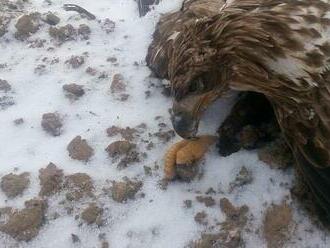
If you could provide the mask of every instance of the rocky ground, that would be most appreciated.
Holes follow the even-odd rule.
[[[164,0],[143,18],[139,17],[136,1],[130,0],[68,1],[34,0],[0,0],[0,166],[0,247],[119,247],[194,247],[198,248],[213,247],[328,247],[329,235],[316,220],[308,216],[303,208],[291,195],[294,179],[292,160],[279,141],[257,151],[242,150],[228,157],[221,157],[214,148],[209,152],[196,173],[185,174],[191,177],[185,182],[178,181],[167,183],[163,181],[163,156],[166,148],[178,140],[170,124],[168,110],[172,101],[168,97],[167,82],[153,78],[144,60],[154,27],[160,14],[180,8],[182,0]],[[228,111],[230,105],[220,102],[222,113],[206,115],[204,128],[208,133]],[[80,5],[83,10],[70,5],[63,8],[67,3]]]

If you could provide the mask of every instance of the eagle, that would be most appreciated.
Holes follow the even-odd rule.
[[[185,0],[180,10],[162,16],[157,25],[146,58],[147,64],[158,77],[168,79],[170,83],[173,102],[171,118],[175,132],[186,140],[197,136],[199,122],[203,113],[215,100],[225,97],[232,90],[247,94],[252,99],[262,99],[247,107],[255,109],[254,114],[260,113],[260,107],[267,111],[271,111],[282,135],[293,154],[297,173],[308,190],[317,209],[323,220],[330,221],[330,15],[330,0]],[[228,138],[227,146],[231,145]]]

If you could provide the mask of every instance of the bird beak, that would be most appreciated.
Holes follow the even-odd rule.
[[[210,93],[208,94],[196,95],[188,96],[179,101],[174,101],[171,113],[171,118],[172,124],[174,129],[178,135],[185,139],[190,139],[195,137],[198,131],[198,127],[200,119],[203,113],[207,108],[217,97]]]

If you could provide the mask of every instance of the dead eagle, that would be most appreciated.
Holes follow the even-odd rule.
[[[174,128],[179,135],[186,139],[196,135],[201,114],[216,99],[225,96],[229,89],[256,95],[251,99],[263,98],[264,103],[254,103],[255,111],[249,111],[256,116],[261,115],[257,107],[265,108],[269,105],[275,116],[281,131],[295,158],[297,172],[313,196],[313,200],[322,212],[324,218],[330,219],[330,45],[330,0],[252,0],[192,0],[184,2],[181,10],[161,17],[154,34],[154,39],[147,54],[147,63],[158,77],[170,79],[173,98],[173,113],[172,120]],[[225,130],[222,135],[227,136],[226,143],[223,147],[230,146],[234,147],[227,155],[236,150]],[[247,119],[251,117],[247,114]]]

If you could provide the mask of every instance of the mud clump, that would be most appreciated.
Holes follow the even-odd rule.
[[[131,200],[135,199],[135,196],[139,190],[140,190],[143,185],[144,184],[140,181],[133,181],[125,177],[124,181],[119,182],[113,181],[112,183],[112,187],[110,187],[110,191],[112,199],[117,202],[121,203],[125,203],[126,201],[130,199]]]
[[[81,136],[77,136],[68,144],[67,149],[68,153],[69,151],[69,156],[73,159],[86,162],[90,160],[90,158],[94,155],[94,151],[93,148],[90,147],[86,140],[82,139]]]
[[[127,141],[131,141],[135,139],[139,132],[136,128],[132,128],[128,127],[124,128],[121,128],[117,126],[112,126],[106,130],[108,136],[111,137],[115,136],[119,134]]]
[[[91,32],[91,31],[90,27],[85,24],[81,24],[80,26],[79,24],[78,32],[77,30],[79,37],[83,40],[88,40],[90,36]]]
[[[1,182],[1,188],[2,190],[8,198],[13,198],[19,195],[21,195],[28,186],[30,184],[29,173],[26,172],[18,175],[11,173],[6,175],[2,177]]]
[[[73,83],[71,84],[66,84],[62,87],[65,93],[65,96],[70,99],[72,100],[76,100],[85,94],[85,91],[82,85],[78,85],[78,84]]]
[[[248,220],[246,215],[248,211],[248,206],[237,207],[233,206],[231,202],[226,198],[222,198],[220,201],[220,205],[221,209],[226,216],[226,220],[222,223],[222,227],[220,232],[213,234],[206,234],[208,233],[202,234],[201,239],[192,243],[190,247],[198,248],[221,247],[230,248],[245,247],[244,242],[242,238],[242,232]]]
[[[61,118],[59,114],[57,113],[45,113],[44,115],[43,113],[41,124],[42,128],[49,134],[53,136],[58,136],[61,134],[61,130],[63,126]]]
[[[103,209],[99,207],[94,203],[91,203],[86,209],[85,208],[81,214],[81,219],[88,224],[97,224],[98,226],[102,225],[102,221],[101,216],[102,218]]]
[[[153,134],[156,137],[161,141],[164,143],[167,143],[168,142],[175,137],[175,132],[173,130],[169,130],[167,131],[159,131]]]
[[[62,188],[63,180],[64,175],[62,170],[58,168],[55,164],[51,163],[50,162],[46,168],[41,168],[39,171],[39,176],[40,184],[41,188],[39,194],[41,196],[50,196],[54,194],[59,192]]]
[[[25,208],[19,211],[15,211],[14,213],[10,214],[8,221],[4,224],[0,226],[0,231],[1,231],[9,235],[15,239],[19,241],[28,241],[37,236],[42,225],[44,221],[45,211],[47,207],[47,204],[44,200],[33,199],[25,202]]]
[[[33,13],[26,15],[24,15],[20,17],[15,25],[17,31],[15,34],[15,38],[19,40],[23,40],[29,37],[33,34],[37,32],[40,26],[40,14],[36,12],[37,13]]]
[[[128,141],[116,141],[112,143],[105,149],[108,154],[113,160],[113,161],[117,161],[120,160],[118,164],[118,168],[125,168],[130,164],[140,161],[140,157],[138,152],[136,150],[136,144],[132,143]]]
[[[11,85],[5,80],[0,79],[0,92],[5,92],[5,93],[11,90]]]
[[[291,234],[290,231],[292,227],[293,222],[292,209],[285,203],[279,205],[274,205],[268,208],[266,212],[264,221],[263,230],[264,238],[266,239],[268,248],[279,248],[284,246],[286,241],[288,240]]]
[[[82,56],[72,56],[67,60],[64,62],[71,67],[71,68],[76,69],[82,66],[85,62],[85,58]]]
[[[251,183],[252,183],[253,179],[253,177],[252,172],[248,170],[244,165],[240,170],[238,174],[236,176],[234,181],[229,184],[229,193],[232,193],[235,189]]]
[[[122,93],[126,91],[126,84],[124,80],[124,78],[122,74],[121,74],[118,73],[113,76],[110,88],[112,94],[118,93]]]
[[[67,24],[67,25],[57,28],[58,27],[50,27],[49,30],[49,34],[58,44],[59,45],[63,44],[65,42],[75,40],[77,39],[77,31],[71,24]]]
[[[66,194],[66,198],[71,201],[75,201],[79,200],[84,197],[92,197],[94,196],[93,191],[94,188],[92,180],[90,176],[85,173],[76,173],[65,177],[65,181],[64,186],[69,192]]]
[[[198,212],[195,216],[194,218],[195,222],[196,222],[202,225],[207,225],[208,223],[207,219],[207,215],[203,210],[202,212]]]
[[[283,138],[279,138],[258,151],[258,156],[261,161],[269,165],[271,168],[276,169],[285,169],[292,165],[294,161],[292,153],[290,149]]]
[[[215,205],[215,199],[214,201],[213,197],[209,196],[196,196],[196,200],[201,203],[205,204],[206,207],[210,207]]]
[[[116,25],[116,23],[108,18],[106,18],[102,23],[101,21],[101,26],[102,30],[103,30],[108,34],[112,33],[113,32],[114,32]]]

